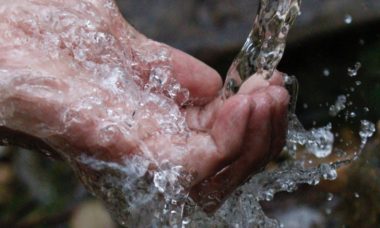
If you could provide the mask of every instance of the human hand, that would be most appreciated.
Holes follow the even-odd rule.
[[[43,142],[47,147],[60,152],[70,161],[83,154],[105,161],[121,163],[126,158],[136,155],[146,156],[157,167],[166,162],[180,166],[194,177],[188,187],[194,200],[207,211],[215,210],[231,192],[282,150],[286,129],[288,94],[282,86],[283,82],[280,74],[276,73],[270,81],[266,81],[257,76],[251,78],[243,85],[238,94],[225,101],[218,95],[223,83],[218,74],[203,63],[180,51],[148,39],[139,33],[124,20],[112,1],[106,0],[61,1],[57,0],[27,0],[0,4],[0,125],[5,133],[20,132]]]

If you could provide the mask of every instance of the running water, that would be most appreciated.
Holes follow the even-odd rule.
[[[117,220],[123,225],[130,227],[203,227],[211,226],[246,227],[281,227],[277,220],[268,218],[262,210],[259,201],[271,201],[276,193],[283,191],[290,192],[295,191],[299,184],[317,185],[321,180],[333,180],[337,178],[337,169],[359,156],[367,141],[374,133],[374,125],[368,121],[363,120],[360,133],[361,141],[361,146],[354,157],[343,156],[334,162],[325,163],[317,158],[325,158],[334,153],[334,136],[331,123],[324,127],[305,130],[294,114],[295,103],[297,95],[297,85],[294,77],[287,77],[287,82],[292,98],[287,145],[283,153],[290,156],[274,168],[265,170],[252,178],[245,184],[235,191],[232,195],[214,215],[210,216],[204,213],[190,198],[186,189],[186,185],[191,182],[192,176],[184,171],[182,166],[175,166],[169,163],[158,164],[145,157],[137,155],[131,158],[126,158],[123,164],[102,161],[88,156],[82,155],[71,162],[90,191],[102,198]],[[227,76],[224,92],[226,98],[234,94],[245,79],[256,72],[269,79],[284,53],[286,38],[290,28],[295,19],[300,13],[300,0],[261,0],[258,14],[254,22],[254,27],[240,53],[233,63]],[[177,97],[179,92],[185,93],[176,82],[168,81],[168,73],[163,68],[153,71],[148,83],[144,88],[145,92],[141,98],[136,98],[136,108],[145,104],[140,101],[152,102],[158,106],[170,109],[172,104],[159,102],[159,93],[167,93]],[[168,129],[161,134],[172,134],[180,132],[186,127],[178,110],[174,109],[170,119],[158,113],[156,119]],[[332,115],[336,115],[345,108],[343,98],[339,98],[334,107],[330,110]],[[85,166],[102,173],[101,177],[83,174],[80,166]],[[151,90],[158,91],[156,95],[152,95]],[[310,164],[310,154],[315,157]],[[157,164],[156,168],[152,169],[151,164]],[[160,91],[164,86],[166,91]],[[173,151],[180,153],[184,151]]]
[[[247,78],[256,73],[261,75],[268,79],[271,77],[282,57],[284,52],[288,33],[297,16],[300,16],[300,8],[301,0],[261,0],[257,16],[254,21],[253,27],[244,45],[232,64],[227,74],[226,81],[223,90],[223,95],[227,98],[235,93],[239,90],[240,86]]]

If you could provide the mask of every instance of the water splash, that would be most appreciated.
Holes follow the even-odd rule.
[[[293,112],[298,89],[295,77],[286,76],[286,84],[294,100],[290,108],[290,118],[286,152],[291,156],[287,161],[279,164],[277,168],[265,170],[252,178],[245,184],[235,191],[232,195],[214,215],[210,216],[204,213],[190,198],[184,187],[191,180],[191,175],[184,175],[181,167],[166,163],[152,169],[149,167],[156,162],[138,156],[126,159],[125,163],[129,166],[100,161],[88,157],[79,159],[78,172],[85,172],[79,166],[85,165],[104,174],[100,179],[85,178],[89,186],[99,186],[92,189],[95,194],[102,197],[122,225],[130,226],[195,227],[199,226],[268,227],[281,227],[279,222],[266,216],[261,207],[259,201],[271,201],[276,193],[283,191],[290,192],[295,191],[299,184],[317,185],[321,180],[334,180],[337,176],[336,169],[348,163],[348,159],[327,164],[319,162],[310,163],[307,154],[314,154],[317,158],[329,156],[333,150],[334,137],[331,131],[331,125],[306,131]],[[255,21],[255,26],[241,52],[232,65],[227,78],[227,82],[224,89],[226,97],[234,93],[245,78],[258,71],[268,71],[267,78],[272,73],[282,56],[285,46],[285,40],[291,24],[299,13],[299,1],[270,1],[262,0],[259,13]],[[155,69],[151,74],[145,90],[157,93],[167,93],[164,86],[168,79],[165,74],[165,69]],[[343,101],[336,105],[336,112],[340,112]],[[368,131],[363,130],[363,136],[369,136]],[[80,175],[84,178],[92,175]]]
[[[329,112],[330,116],[334,116],[333,117],[337,116],[340,112],[346,108],[347,97],[345,95],[342,95],[338,96],[336,101],[334,105],[330,106]]]
[[[351,24],[353,20],[352,16],[348,14],[346,16],[345,14],[344,21],[346,24]]]
[[[360,62],[356,62],[353,68],[349,68],[347,69],[348,73],[348,74],[350,77],[354,77],[358,75],[358,73],[359,69],[363,66],[362,65]]]

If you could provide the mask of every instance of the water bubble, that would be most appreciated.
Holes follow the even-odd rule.
[[[191,222],[191,218],[187,217],[185,217],[184,219],[183,217],[182,224],[184,226],[189,225]]]
[[[359,193],[355,192],[354,194],[355,198],[360,198],[360,197]]]
[[[359,86],[363,83],[360,81],[355,81],[355,83],[358,87]]]
[[[362,140],[362,141],[366,141],[369,137],[372,137],[376,130],[375,125],[375,124],[367,120],[362,120],[359,134]]]
[[[333,147],[334,140],[334,136],[331,131],[331,124],[330,124],[325,127],[314,129],[311,130],[311,135],[310,139],[311,139],[307,144],[307,149],[317,157],[319,158],[323,158],[328,156],[331,154]]]
[[[329,115],[334,117],[338,115],[340,112],[346,108],[347,97],[345,95],[341,95],[339,96],[338,96],[336,101],[334,105],[330,106],[329,113]]]
[[[328,193],[327,198],[328,201],[332,201],[334,197],[335,196],[331,193]]]
[[[320,171],[322,175],[325,180],[335,180],[337,177],[337,173],[336,169],[335,169],[328,164],[321,164],[320,167]]]
[[[326,208],[325,211],[326,214],[329,215],[332,213],[332,209],[330,208]]]
[[[346,24],[351,24],[353,20],[352,16],[348,14],[346,16],[345,14],[344,21]]]
[[[326,67],[323,71],[323,75],[327,77],[330,76],[330,70],[327,68]]]
[[[274,194],[274,193],[273,189],[271,189],[267,190],[267,191],[262,194],[264,194],[264,198],[266,201],[270,201],[273,200]]]
[[[353,68],[348,68],[348,74],[350,77],[354,77],[357,76],[359,70],[362,66],[363,65],[359,62],[356,62]]]
[[[308,184],[312,186],[315,186],[319,184],[320,183],[320,179],[318,178],[311,178],[307,181],[307,185]]]
[[[308,107],[309,107],[307,103],[304,103],[303,106],[304,109],[308,109]]]

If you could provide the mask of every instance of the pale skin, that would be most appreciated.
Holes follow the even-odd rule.
[[[214,192],[219,192],[218,199],[221,203],[229,194],[280,152],[284,144],[287,122],[287,109],[289,97],[283,86],[282,74],[278,72],[268,81],[262,80],[258,74],[245,82],[237,94],[224,101],[220,95],[222,81],[217,72],[203,63],[181,51],[146,38],[129,25],[115,7],[112,1],[104,0],[63,1],[59,0],[21,0],[11,2],[0,0],[0,136],[9,139],[12,143],[28,147],[37,147],[62,153],[67,157],[74,157],[82,153],[107,161],[117,162],[124,158],[143,151],[141,144],[149,152],[149,156],[158,163],[167,160],[174,164],[183,166],[188,172],[196,174],[189,188],[193,198],[208,211],[216,209],[219,203],[209,206],[201,196]],[[136,113],[128,80],[138,81],[140,88],[134,91],[133,96],[139,97],[153,69],[161,66],[170,69],[170,77],[190,92],[190,100],[184,103],[181,95],[174,97],[160,95],[160,99],[167,101],[184,117],[186,129],[180,134],[155,134],[151,132],[165,132],[154,116],[137,117],[133,126],[128,127],[117,121],[117,116],[110,117],[104,113]],[[99,138],[99,131],[105,122],[110,123],[116,129],[106,141]],[[112,81],[108,73],[100,73],[93,69],[102,69],[100,65],[112,69],[116,68],[120,70],[122,76]],[[164,116],[170,111],[147,105],[136,111]],[[78,103],[90,97],[95,97],[101,105],[91,105],[90,109],[78,108]],[[77,40],[87,41],[85,36],[99,31],[106,35],[102,41],[77,42]],[[167,59],[149,62],[144,60],[164,49],[167,53]],[[180,156],[170,153],[178,145],[187,152]],[[85,58],[80,58],[77,47],[81,45],[86,48]],[[66,17],[74,18],[72,22],[61,26]],[[67,119],[68,113],[75,116],[75,121]],[[30,137],[26,141],[19,136]],[[111,81],[111,85],[100,84]],[[90,23],[94,24],[85,28]],[[17,132],[16,136],[11,133]]]

